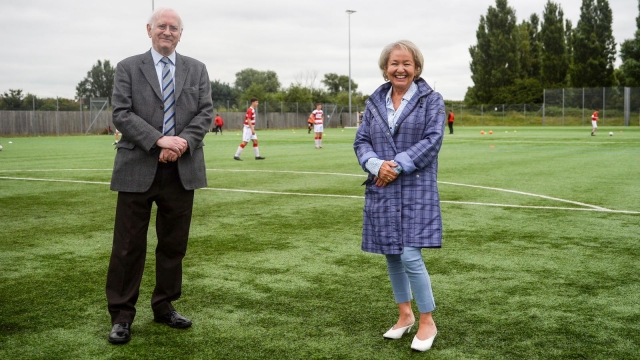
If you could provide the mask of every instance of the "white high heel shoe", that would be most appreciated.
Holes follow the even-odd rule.
[[[429,350],[432,346],[434,340],[437,334],[437,331],[433,336],[425,340],[419,340],[415,335],[411,345],[411,349],[422,352]]]
[[[411,329],[414,324],[413,324],[395,329],[393,327],[385,333],[384,332],[383,336],[385,339],[400,339],[405,333],[409,333]]]

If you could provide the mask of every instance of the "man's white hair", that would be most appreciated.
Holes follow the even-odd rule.
[[[181,32],[183,29],[183,23],[181,18],[179,14],[174,9],[165,7],[161,7],[159,8],[154,10],[154,11],[151,15],[147,23],[148,24],[150,25],[152,29],[154,28],[157,21],[164,12],[173,12],[177,16],[179,24],[179,28]]]

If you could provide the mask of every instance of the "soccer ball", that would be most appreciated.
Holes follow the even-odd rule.
[[[609,132],[609,136],[613,136],[613,132]]]
[[[0,152],[1,150],[2,152],[3,148],[0,144]]]

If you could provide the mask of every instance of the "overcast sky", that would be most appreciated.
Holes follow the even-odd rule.
[[[351,75],[362,93],[370,95],[383,81],[376,63],[381,50],[387,43],[406,38],[417,44],[426,59],[423,77],[447,99],[462,100],[468,86],[473,85],[470,76],[468,47],[477,43],[475,35],[481,15],[486,15],[489,6],[495,6],[495,0],[416,0],[394,1],[362,0],[270,0],[219,1],[201,0],[154,0],[154,7],[172,7],[180,13],[184,23],[184,33],[177,49],[179,53],[196,58],[206,64],[210,78],[233,84],[237,72],[246,68],[275,71],[284,88],[295,82],[307,83],[315,77],[315,87],[321,87],[320,81],[326,73],[349,74],[349,16],[344,12],[348,9],[357,11],[350,18],[351,48]],[[144,29],[152,8],[152,0],[2,0],[0,4],[0,22],[6,27],[5,38],[8,43],[0,55],[0,94],[14,88],[43,97],[75,98],[75,88],[98,59],[111,61],[113,65],[126,57],[147,51],[152,45]],[[635,0],[609,0],[613,13],[613,33],[617,44],[634,36],[639,3]],[[535,12],[541,17],[547,0],[508,0],[509,5],[514,9],[519,23]],[[566,19],[570,19],[575,27],[579,19],[581,0],[555,0],[562,6]]]

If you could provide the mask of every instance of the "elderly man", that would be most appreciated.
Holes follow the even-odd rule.
[[[158,240],[156,251],[156,284],[151,299],[154,320],[174,328],[188,328],[193,322],[178,313],[171,304],[181,296],[182,274],[182,260],[186,252],[195,190],[207,186],[203,146],[203,140],[211,124],[212,106],[209,77],[205,65],[197,60],[178,54],[175,50],[183,32],[182,21],[176,10],[161,7],[153,13],[147,25],[147,33],[152,42],[150,51],[125,59],[117,65],[112,99],[114,124],[123,134],[118,143],[111,183],[111,190],[118,191],[112,252],[107,277],[106,292],[112,327],[108,341],[114,344],[128,343],[131,336],[131,325],[134,319],[147,248],[147,234],[153,202],[157,205],[156,231]]]

